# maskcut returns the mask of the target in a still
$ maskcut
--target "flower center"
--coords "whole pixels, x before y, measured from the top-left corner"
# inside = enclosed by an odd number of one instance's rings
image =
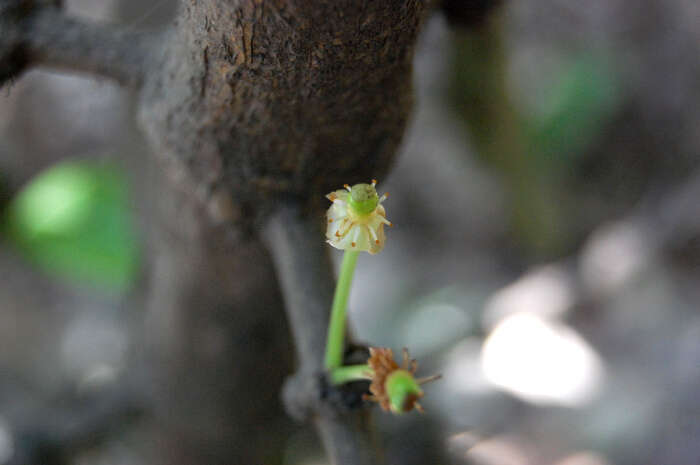
[[[379,198],[374,185],[364,183],[353,185],[350,191],[349,202],[349,206],[354,214],[361,216],[367,215],[373,212],[376,208],[379,202]]]

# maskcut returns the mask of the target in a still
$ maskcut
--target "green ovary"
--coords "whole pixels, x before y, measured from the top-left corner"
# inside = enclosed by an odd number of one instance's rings
[[[399,369],[390,374],[386,380],[385,384],[390,400],[391,410],[395,413],[402,413],[410,409],[410,400],[414,401],[422,396],[423,392],[412,374],[405,370]]]
[[[379,198],[375,188],[373,185],[360,183],[352,186],[349,198],[349,206],[356,215],[361,216],[367,215],[373,212],[376,208],[379,202]]]

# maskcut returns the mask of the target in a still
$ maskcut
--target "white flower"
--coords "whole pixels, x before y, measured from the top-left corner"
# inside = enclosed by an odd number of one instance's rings
[[[327,212],[327,228],[326,235],[327,241],[331,246],[343,250],[366,251],[374,255],[382,250],[385,242],[384,225],[393,225],[386,218],[385,208],[380,204],[387,198],[388,194],[378,197],[375,187],[377,181],[373,179],[371,184],[357,184],[352,187],[345,185],[345,190],[334,191],[326,196],[333,203]]]

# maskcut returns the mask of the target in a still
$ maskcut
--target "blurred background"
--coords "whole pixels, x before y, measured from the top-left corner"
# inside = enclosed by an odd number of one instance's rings
[[[396,464],[427,463],[416,450],[427,449],[446,463],[484,465],[687,465],[700,463],[700,56],[700,3],[693,0],[641,1],[632,6],[624,0],[529,0],[507,2],[481,25],[465,30],[438,13],[427,22],[415,58],[416,111],[389,179],[380,179],[379,190],[392,192],[386,210],[393,223],[384,252],[360,258],[350,303],[350,324],[358,340],[398,350],[406,345],[420,362],[419,374],[443,373],[443,379],[426,387],[425,416],[392,417],[376,411],[375,421],[384,434],[386,454]],[[140,393],[149,385],[139,367],[149,270],[155,269],[148,237],[154,208],[143,187],[159,180],[158,166],[142,166],[149,153],[134,125],[129,94],[106,80],[32,70],[0,94],[0,464],[146,464],[155,440]],[[174,0],[67,0],[68,11],[77,16],[145,29],[162,27],[174,17]],[[318,465],[326,463],[312,430],[289,423],[276,405],[280,418],[260,418],[260,429],[280,437],[271,443],[269,464]],[[279,383],[290,369],[282,363],[271,377]]]

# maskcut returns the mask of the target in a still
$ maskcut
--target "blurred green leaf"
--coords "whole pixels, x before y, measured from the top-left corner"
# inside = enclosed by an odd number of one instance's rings
[[[117,292],[126,290],[135,278],[138,262],[138,251],[132,227],[128,205],[126,182],[122,172],[114,166],[100,163],[83,161],[62,162],[50,168],[36,177],[10,202],[5,220],[5,229],[9,240],[25,253],[29,259],[48,272],[82,283]]]
[[[542,162],[546,164],[555,163],[561,165],[569,164],[582,154],[599,135],[612,116],[619,103],[619,86],[614,71],[603,58],[592,56],[583,56],[572,62],[560,75],[555,77],[547,99],[543,102],[533,121],[533,152],[543,158]]]

